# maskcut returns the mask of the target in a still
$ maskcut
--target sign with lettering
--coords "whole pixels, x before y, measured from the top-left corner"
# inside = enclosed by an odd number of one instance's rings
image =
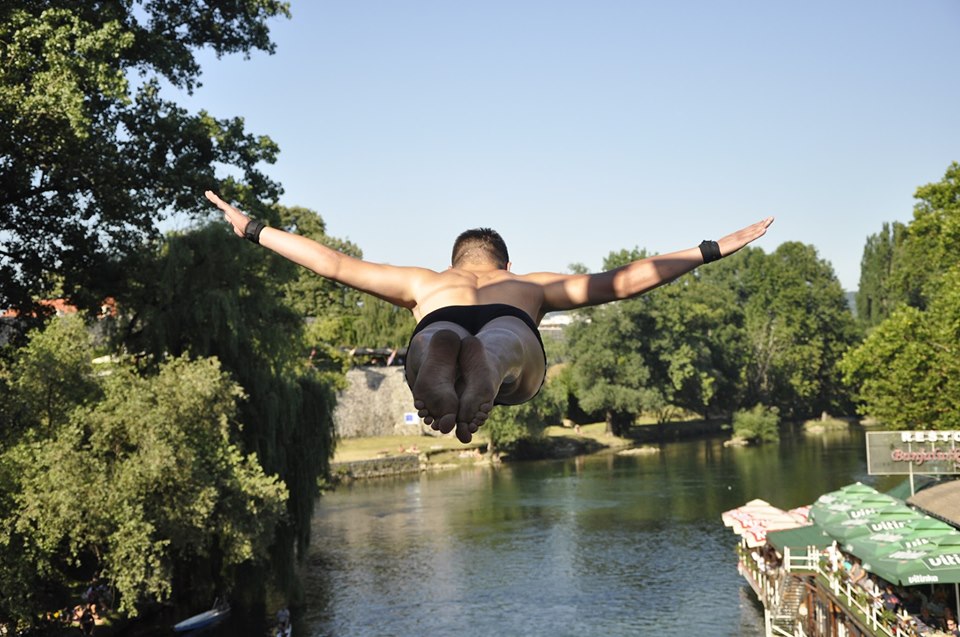
[[[960,474],[960,431],[888,431],[886,432],[867,432],[866,439],[868,473],[872,475],[943,474]]]

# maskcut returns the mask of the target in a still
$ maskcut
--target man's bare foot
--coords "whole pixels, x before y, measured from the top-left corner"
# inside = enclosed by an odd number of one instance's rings
[[[456,424],[459,402],[454,386],[456,377],[458,356],[461,346],[460,336],[452,330],[441,330],[432,335],[412,389],[414,405],[424,422],[442,433],[449,433]]]
[[[498,373],[489,359],[482,342],[474,336],[468,336],[461,341],[458,360],[462,382],[462,390],[459,396],[459,407],[457,415],[457,437],[463,442],[470,442],[472,436],[488,417],[494,405],[494,400],[499,389]]]

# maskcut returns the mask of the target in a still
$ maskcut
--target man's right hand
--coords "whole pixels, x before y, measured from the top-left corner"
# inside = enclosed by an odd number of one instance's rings
[[[766,230],[775,220],[772,216],[725,236],[718,240],[721,256],[726,257],[742,248],[751,242],[759,238],[765,234]]]

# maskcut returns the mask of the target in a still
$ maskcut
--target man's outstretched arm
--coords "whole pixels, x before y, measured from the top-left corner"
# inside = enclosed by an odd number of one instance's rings
[[[544,287],[544,312],[562,310],[602,304],[634,297],[671,281],[703,264],[704,258],[700,248],[694,247],[688,249],[638,260],[613,270],[595,274],[573,275],[533,275],[541,281]],[[726,257],[762,236],[773,221],[773,216],[725,236],[717,241],[721,257]]]
[[[310,239],[274,228],[264,227],[259,235],[259,244],[298,264],[308,268],[321,276],[373,295],[401,307],[412,308],[415,304],[415,290],[420,279],[431,272],[427,270],[371,263],[339,252]],[[237,236],[243,237],[250,218],[233,206],[225,202],[211,191],[206,191],[205,196],[221,210]]]

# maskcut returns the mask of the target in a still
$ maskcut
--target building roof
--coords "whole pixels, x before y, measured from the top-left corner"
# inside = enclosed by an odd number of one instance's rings
[[[951,480],[944,483],[926,488],[907,499],[909,504],[923,511],[956,527],[960,527],[960,480]]]

